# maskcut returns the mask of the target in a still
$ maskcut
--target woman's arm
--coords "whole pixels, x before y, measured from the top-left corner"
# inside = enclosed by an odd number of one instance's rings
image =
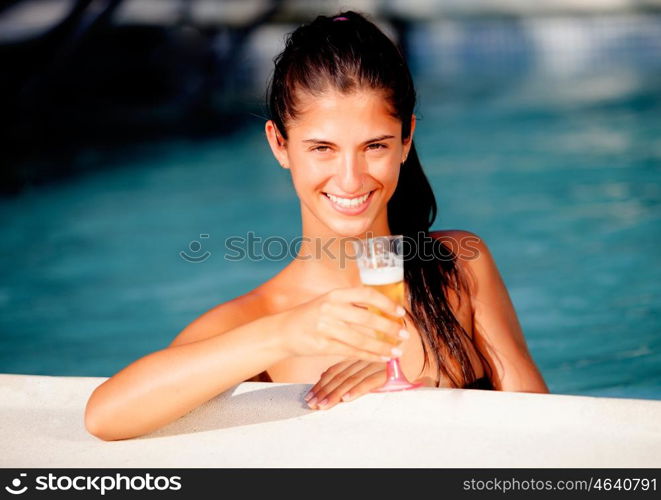
[[[289,356],[337,355],[370,361],[380,361],[394,355],[388,339],[376,337],[375,331],[385,332],[396,339],[402,327],[399,322],[354,305],[361,302],[400,317],[406,312],[385,295],[365,286],[334,289],[314,299],[287,310],[253,319],[260,308],[250,304],[251,299],[236,299],[213,309],[201,316],[184,329],[169,347],[146,356],[134,362],[100,385],[90,396],[85,413],[85,424],[89,432],[104,440],[124,439],[148,433],[176,419],[230,387],[248,379]],[[357,326],[366,327],[372,333],[366,334]]]
[[[266,369],[287,356],[276,332],[281,330],[281,314],[267,315],[239,326],[234,325],[240,312],[235,303],[229,302],[206,313],[186,328],[169,347],[140,358],[101,384],[90,396],[85,413],[85,425],[90,433],[104,440],[126,439],[148,433],[182,416],[218,394]]]
[[[486,244],[480,237],[470,231],[443,231],[442,241],[447,244],[449,236],[454,251],[458,254],[461,265],[467,272],[471,293],[474,335],[475,343],[489,362],[493,372],[492,381],[496,389],[506,391],[548,393],[548,388],[540,372],[530,354],[513,305],[493,257]]]

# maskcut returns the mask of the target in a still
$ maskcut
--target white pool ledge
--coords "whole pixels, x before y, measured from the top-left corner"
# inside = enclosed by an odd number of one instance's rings
[[[0,467],[410,467],[661,467],[661,401],[428,388],[405,392],[368,395],[325,411],[308,410],[302,399],[309,385],[293,384],[243,383],[229,390],[161,430],[142,438],[113,442],[103,442],[85,432],[82,415],[88,397],[104,378],[53,377],[0,374]]]

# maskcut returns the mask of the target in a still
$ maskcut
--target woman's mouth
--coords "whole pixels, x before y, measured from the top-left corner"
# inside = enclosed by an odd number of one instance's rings
[[[365,211],[371,202],[372,196],[375,190],[370,191],[370,192],[357,197],[347,198],[336,196],[330,193],[323,193],[324,196],[335,210],[346,215],[357,215]]]

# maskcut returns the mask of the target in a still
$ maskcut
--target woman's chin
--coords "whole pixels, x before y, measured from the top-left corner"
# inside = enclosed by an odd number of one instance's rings
[[[369,230],[373,222],[371,218],[361,218],[361,220],[345,221],[334,221],[329,224],[330,229],[340,237],[362,237],[363,234]]]

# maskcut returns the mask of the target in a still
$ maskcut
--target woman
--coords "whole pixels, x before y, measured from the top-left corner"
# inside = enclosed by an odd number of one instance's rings
[[[290,34],[284,51],[277,57],[268,99],[271,116],[264,127],[269,144],[281,167],[288,169],[301,204],[302,244],[296,258],[276,276],[250,292],[211,309],[187,326],[167,348],[139,359],[100,385],[89,398],[85,418],[88,431],[104,440],[123,439],[151,432],[244,380],[255,380],[314,384],[306,399],[311,409],[327,409],[341,401],[350,401],[385,383],[385,360],[399,356],[403,372],[411,380],[422,380],[426,386],[477,388],[511,391],[549,392],[530,355],[511,301],[486,244],[473,233],[457,230],[428,232],[436,214],[436,202],[413,145],[415,92],[407,65],[394,44],[371,22],[351,10],[332,18],[321,16]],[[343,259],[351,238],[398,233],[420,242],[435,259],[422,258],[422,251],[405,263],[406,310],[361,284],[356,265]],[[397,347],[376,338],[375,330],[384,331],[402,341]],[[364,307],[369,304],[387,313],[387,318],[370,312]]]

